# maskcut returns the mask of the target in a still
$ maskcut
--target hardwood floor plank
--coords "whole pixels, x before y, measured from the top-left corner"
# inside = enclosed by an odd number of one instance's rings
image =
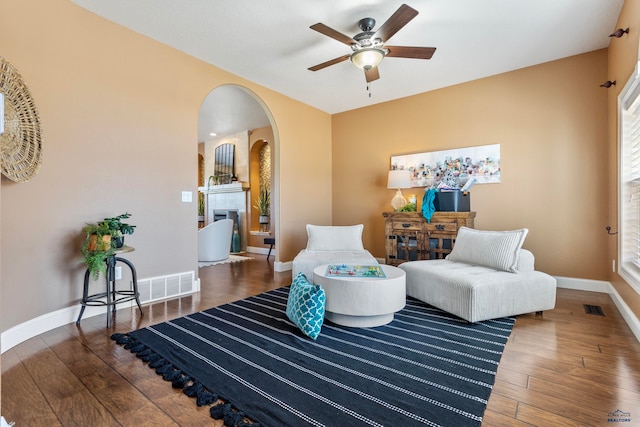
[[[518,405],[517,401],[501,395],[496,393],[492,393],[488,401],[487,409],[500,414],[505,415],[512,418],[516,418],[516,413]]]
[[[2,392],[2,407],[3,415],[7,415],[20,414],[21,425],[30,426],[61,426],[63,425],[56,415],[54,409],[50,406],[45,397],[39,390],[33,378],[22,363],[13,349],[2,354],[2,379],[3,383]]]
[[[523,373],[514,371],[504,367],[501,363],[498,369],[496,378],[522,387],[527,387],[529,375]]]
[[[524,388],[511,384],[496,380],[494,387],[493,392],[518,401],[519,405],[524,403],[534,408],[562,417],[568,417],[582,425],[603,425],[608,413],[614,410],[613,408],[603,408],[594,403],[590,404],[586,404],[582,401],[576,401],[573,397],[573,392],[566,392],[560,395],[552,392],[555,386],[535,390],[530,388]],[[538,425],[542,426],[553,425],[544,423]]]
[[[153,401],[164,396],[170,386],[150,368],[133,354],[115,343],[106,343],[97,347],[93,350],[97,356],[107,364],[112,367],[127,381],[149,399]]]
[[[508,343],[509,349],[504,351],[511,351],[528,354],[541,360],[556,361],[583,367],[583,359],[582,354],[569,354],[569,353],[531,345],[531,343],[525,342],[522,340],[515,340]]]
[[[538,331],[531,329],[527,329],[516,322],[518,328],[513,335],[513,342],[541,350],[557,351],[568,355],[572,354],[577,355],[581,355],[587,352],[599,352],[599,348],[597,342],[593,342],[569,338],[563,338],[553,331]]]
[[[21,363],[20,359],[16,353],[15,347],[8,350],[2,354],[2,362],[1,366],[2,374],[8,373],[10,370]]]
[[[517,350],[507,344],[503,353],[501,364],[504,363],[504,367],[513,371],[525,373],[531,375],[537,369],[543,369],[552,370],[556,372],[560,375],[575,368],[582,368],[582,364],[572,363],[554,359],[551,357],[541,357],[534,354],[530,354],[526,347],[521,347]],[[531,348],[532,352],[535,352],[535,349]],[[522,367],[528,368],[524,371]]]
[[[517,419],[524,422],[528,425],[541,426],[551,426],[574,427],[583,427],[587,426],[583,422],[579,422],[567,417],[556,414],[522,403],[518,405]],[[603,424],[591,424],[594,426]]]
[[[570,396],[572,403],[581,407],[587,407],[601,415],[601,422],[606,421],[607,414],[618,408],[625,408],[630,409],[637,406],[640,401],[640,394],[634,393],[626,393],[612,392],[597,386],[580,388],[575,386],[573,382],[566,384],[561,384],[557,380],[552,382],[537,378],[532,376],[529,386],[529,390],[541,392],[548,396],[553,396],[563,400],[568,396]]]
[[[50,348],[39,352],[36,356],[25,359],[23,363],[39,389],[55,412],[61,423],[66,426],[115,426],[120,425],[100,402],[86,388],[68,367],[55,355]]]
[[[25,360],[41,351],[49,349],[44,341],[42,340],[40,336],[36,336],[23,342],[16,346],[12,349],[22,362]]]
[[[488,409],[484,413],[482,425],[484,427],[530,427],[536,424],[526,423],[505,415],[495,411]]]
[[[197,407],[195,400],[185,395],[180,391],[171,389],[170,384],[164,384],[169,390],[164,392],[164,396],[157,400],[158,406],[162,408],[181,426],[208,426],[223,427],[223,420],[213,420],[210,415],[210,406]]]
[[[107,410],[112,413],[119,423],[126,424],[141,425],[148,424],[168,426],[176,424],[155,405],[150,402],[144,395],[134,388],[113,369],[93,353],[90,348],[86,347],[63,328],[59,328],[42,335],[43,340],[49,345],[52,350],[80,380],[91,394],[96,397]]]
[[[583,358],[585,367],[603,372],[609,375],[617,377],[621,377],[623,376],[627,378],[632,377],[635,384],[640,383],[640,353],[634,357],[625,356],[616,358],[615,363],[611,363],[611,360],[603,357],[598,358],[596,357],[586,356]]]
[[[571,381],[577,386],[593,386],[606,387],[636,392],[640,385],[634,375],[630,377],[616,376],[609,373],[598,370],[588,370],[581,367],[577,367],[558,364],[552,364],[546,365],[535,359],[528,358],[527,355],[519,352],[513,352],[507,357],[503,356],[501,363],[507,369],[514,370],[532,377],[537,377],[546,379],[550,381],[563,379]],[[611,364],[616,362],[613,358]]]

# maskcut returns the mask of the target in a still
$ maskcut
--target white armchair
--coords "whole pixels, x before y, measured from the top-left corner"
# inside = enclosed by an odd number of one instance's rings
[[[308,241],[306,249],[300,251],[293,261],[292,275],[294,279],[299,272],[303,272],[309,281],[313,281],[313,269],[319,265],[339,263],[369,265],[378,263],[371,253],[364,249],[362,240],[363,224],[348,226],[322,226],[307,224]]]
[[[203,262],[210,262],[226,260],[229,256],[230,252],[234,221],[231,219],[224,219],[211,223],[198,231],[198,261]]]

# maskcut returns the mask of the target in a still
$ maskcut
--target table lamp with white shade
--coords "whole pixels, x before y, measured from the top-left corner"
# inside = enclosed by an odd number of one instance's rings
[[[412,188],[410,176],[410,170],[390,170],[388,174],[388,181],[387,188],[391,189],[395,188],[397,191],[392,200],[391,205],[396,212],[403,207],[407,205],[407,201],[403,195],[402,196],[401,188]]]

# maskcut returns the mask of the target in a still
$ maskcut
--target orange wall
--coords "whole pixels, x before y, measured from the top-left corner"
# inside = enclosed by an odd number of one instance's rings
[[[636,1],[626,1],[615,28],[630,28],[629,33],[618,39],[612,39],[609,48],[609,59],[607,80],[616,80],[617,84],[608,90],[608,118],[609,122],[608,135],[609,180],[608,185],[608,211],[613,231],[617,231],[618,215],[618,191],[617,187],[618,179],[618,147],[617,98],[638,63],[638,52],[640,36],[640,3]],[[636,316],[640,319],[640,295],[633,289],[617,274],[609,270],[609,280]],[[618,247],[618,236],[609,236],[607,246],[610,259],[617,259]]]
[[[365,223],[365,245],[377,257],[384,257],[384,225],[382,212],[391,210],[389,203],[395,191],[386,189],[386,177],[391,155],[431,151],[496,143],[501,145],[501,183],[477,185],[471,191],[471,209],[477,212],[476,228],[501,230],[527,227],[530,231],[524,246],[535,253],[538,268],[553,275],[605,280],[611,265],[603,249],[608,241],[604,228],[609,222],[607,204],[608,177],[607,168],[607,92],[598,85],[607,79],[607,51],[601,50],[336,115],[332,116],[333,164],[333,219],[335,224]],[[416,192],[421,202],[424,189],[418,188],[404,193]]]
[[[44,157],[40,173],[28,183],[17,184],[3,178],[0,234],[2,253],[0,331],[41,315],[79,303],[83,273],[79,252],[83,224],[128,211],[137,227],[135,234],[126,240],[137,249],[130,256],[141,278],[197,270],[196,226],[197,203],[181,203],[181,191],[196,191],[198,110],[209,92],[222,84],[238,84],[252,91],[268,109],[276,134],[275,161],[279,176],[275,198],[280,221],[279,256],[290,260],[306,239],[304,224],[309,218],[329,224],[331,217],[331,140],[329,115],[221,70],[101,18],[65,0],[3,0],[0,16],[0,54],[20,71],[39,109],[43,130]],[[300,204],[298,196],[312,186],[317,197]],[[314,158],[314,168],[308,168],[303,159]]]

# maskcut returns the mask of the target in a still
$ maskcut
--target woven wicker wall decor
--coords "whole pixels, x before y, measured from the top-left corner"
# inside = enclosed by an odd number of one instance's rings
[[[39,115],[28,88],[19,73],[8,61],[0,56],[0,92],[4,94],[4,132],[0,137],[0,169],[3,175],[16,182],[27,182],[39,171],[42,159],[42,133]]]

